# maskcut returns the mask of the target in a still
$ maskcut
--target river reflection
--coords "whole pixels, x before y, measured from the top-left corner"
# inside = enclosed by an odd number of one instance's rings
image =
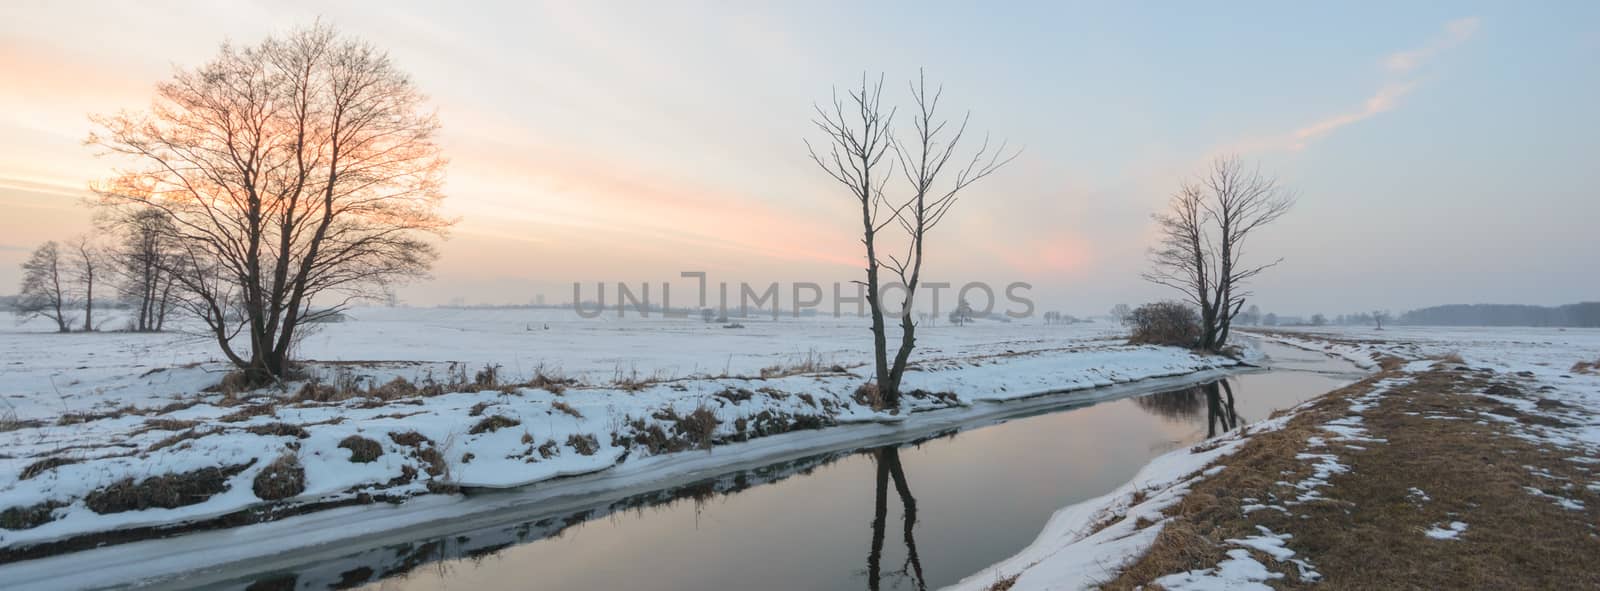
[[[1168,419],[1181,422],[1197,421],[1203,412],[1207,429],[1206,437],[1214,437],[1238,428],[1241,420],[1236,410],[1233,388],[1229,380],[1219,380],[1186,388],[1144,396],[1133,399],[1135,404],[1145,410]]]
[[[912,495],[899,454],[899,448],[880,448],[871,452],[876,468],[875,499],[871,549],[868,554],[867,584],[870,591],[879,591],[883,577],[887,577],[895,581],[894,588],[900,588],[899,581],[911,582],[911,587],[921,591],[927,588],[921,563],[916,549],[915,530],[917,519],[916,500]],[[904,563],[899,569],[883,573],[881,564],[886,533],[887,504],[888,488],[891,481],[902,506],[903,541],[906,553]]]
[[[1023,417],[889,446],[826,454],[721,475],[680,486],[543,515],[480,526],[466,525],[442,535],[334,553],[247,573],[213,574],[209,581],[176,582],[173,586],[266,590],[352,588],[428,591],[443,589],[705,589],[710,588],[922,590],[946,586],[1025,547],[1057,508],[1109,492],[1129,479],[1156,454],[1230,431],[1343,384],[1343,379],[1303,371],[1239,375],[1224,381]]]

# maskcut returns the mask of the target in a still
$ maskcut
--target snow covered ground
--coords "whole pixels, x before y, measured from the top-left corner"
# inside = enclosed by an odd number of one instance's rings
[[[1540,403],[1487,391],[1474,394],[1514,408],[1515,412],[1546,419],[1518,421],[1484,412],[1479,420],[1505,423],[1515,436],[1571,454],[1569,462],[1600,465],[1600,378],[1600,330],[1400,327],[1377,330],[1333,328],[1301,333],[1280,331],[1259,337],[1343,358],[1375,371],[1385,357],[1401,360],[1396,376],[1376,382],[1368,393],[1350,398],[1349,413],[1320,425],[1322,436],[1311,437],[1297,458],[1310,469],[1306,479],[1286,484],[1299,496],[1261,501],[1241,507],[1242,511],[1289,511],[1294,504],[1320,501],[1330,476],[1349,470],[1330,443],[1347,450],[1388,443],[1369,435],[1358,413],[1368,410],[1392,389],[1407,384],[1412,373],[1428,371],[1438,363],[1469,366],[1487,375],[1502,375],[1523,381],[1546,402]],[[1052,517],[1034,543],[1016,555],[963,580],[951,589],[1083,589],[1114,578],[1123,568],[1146,552],[1169,519],[1162,511],[1177,504],[1196,482],[1227,470],[1228,457],[1253,437],[1282,428],[1297,412],[1293,411],[1219,438],[1156,458],[1132,481],[1112,493],[1062,509]],[[1227,558],[1210,568],[1173,573],[1153,581],[1166,589],[1269,589],[1268,582],[1285,577],[1254,558],[1251,549],[1297,569],[1300,582],[1322,579],[1310,557],[1297,556],[1289,536],[1258,527],[1260,535],[1228,540]],[[1469,521],[1448,521],[1419,533],[1430,539],[1449,541],[1472,533]],[[1579,501],[1529,486],[1530,502],[1550,502],[1573,511],[1584,509]],[[1417,504],[1430,502],[1427,492],[1413,488],[1409,499]],[[1600,474],[1591,473],[1596,482],[1567,484],[1600,492]]]
[[[746,328],[728,328],[694,319],[639,318],[632,311],[622,320],[611,314],[584,320],[568,308],[521,309],[371,308],[351,310],[348,322],[312,325],[297,347],[298,358],[319,361],[311,369],[331,382],[340,364],[375,381],[398,376],[410,379],[446,374],[452,361],[472,371],[497,364],[507,379],[530,377],[540,369],[594,385],[622,378],[665,379],[720,375],[757,376],[763,368],[804,364],[857,366],[871,359],[866,319],[828,316],[737,319]],[[47,418],[126,405],[160,407],[218,381],[227,368],[210,337],[196,333],[52,333],[46,323],[35,321],[20,325],[0,323],[0,409],[9,409],[21,418]],[[958,358],[1116,342],[1123,333],[1120,327],[1105,323],[1046,326],[1034,321],[1003,322],[981,321],[960,328],[940,325],[919,329],[917,359]]]
[[[876,412],[856,394],[868,374],[866,321],[858,319],[743,320],[744,329],[685,319],[580,319],[569,310],[370,309],[353,311],[348,322],[321,325],[298,348],[317,384],[291,383],[282,391],[205,392],[228,372],[205,339],[177,334],[51,334],[32,324],[0,332],[0,394],[7,423],[0,440],[0,554],[127,528],[166,527],[224,516],[393,501],[465,487],[514,487],[576,474],[644,472],[666,457],[698,453],[707,446],[737,450],[784,433],[825,427],[834,446],[852,430],[879,435],[883,425],[911,425],[939,416],[956,416],[975,403],[1009,400],[1223,368],[1233,362],[1170,348],[1123,346],[1119,331],[1110,326],[982,322],[963,327],[932,327],[920,332],[916,368],[906,376],[907,413]],[[804,448],[804,433],[772,439]]]

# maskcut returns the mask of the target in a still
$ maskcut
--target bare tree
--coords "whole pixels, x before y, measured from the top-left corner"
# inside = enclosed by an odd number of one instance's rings
[[[1120,303],[1112,307],[1110,311],[1110,316],[1122,324],[1126,324],[1132,310],[1128,304]]]
[[[828,151],[823,155],[806,139],[806,143],[811,159],[834,179],[845,186],[859,205],[861,212],[866,265],[865,295],[870,313],[874,345],[875,378],[879,386],[890,382],[885,321],[880,304],[880,266],[877,250],[877,234],[895,220],[893,215],[883,216],[884,188],[892,173],[893,161],[883,161],[892,144],[891,125],[896,110],[883,111],[881,100],[883,75],[872,85],[864,74],[860,88],[847,92],[848,99],[841,99],[835,91],[830,109],[815,105],[816,117],[813,122],[829,139]]]
[[[320,24],[248,47],[224,45],[215,59],[159,85],[155,103],[148,112],[95,117],[100,130],[87,141],[135,165],[95,187],[102,205],[113,208],[152,208],[166,214],[177,261],[169,270],[191,311],[204,321],[224,354],[256,384],[284,375],[300,324],[335,315],[354,300],[379,296],[389,284],[424,274],[437,254],[425,238],[444,234],[451,222],[437,214],[445,162],[434,138],[440,125],[413,82],[379,50]]]
[[[82,289],[82,301],[84,308],[84,321],[82,330],[86,332],[94,330],[93,322],[94,290],[98,271],[102,269],[103,252],[87,234],[73,239],[71,245],[71,264],[75,281],[75,286]]]
[[[1202,332],[1197,348],[1215,351],[1226,346],[1232,322],[1251,293],[1244,287],[1249,280],[1282,260],[1256,266],[1245,263],[1245,242],[1255,230],[1278,219],[1291,208],[1294,198],[1275,179],[1255,171],[1245,171],[1239,158],[1230,157],[1214,160],[1207,174],[1194,181],[1184,183],[1172,198],[1167,211],[1154,215],[1162,240],[1151,252],[1154,269],[1142,275],[1146,280],[1178,290],[1200,311]]]
[[[139,208],[114,221],[112,227],[122,232],[121,243],[112,253],[112,260],[120,280],[119,293],[124,300],[133,303],[137,309],[133,321],[133,329],[142,332],[161,331],[174,297],[174,270],[180,259],[170,238],[175,231],[167,214],[156,208]]]
[[[861,204],[867,263],[867,299],[871,309],[878,404],[885,408],[899,408],[899,386],[915,344],[914,304],[924,262],[925,241],[929,233],[944,219],[963,189],[997,171],[1019,154],[1007,151],[1005,143],[992,147],[987,136],[969,158],[955,158],[967,128],[970,112],[955,127],[938,112],[943,87],[930,90],[921,73],[911,85],[913,135],[908,141],[897,140],[892,129],[895,108],[884,114],[881,105],[882,75],[877,84],[869,86],[865,77],[859,91],[849,91],[849,107],[835,95],[831,111],[818,107],[816,125],[829,137],[831,149],[825,158],[807,141],[812,159],[835,179],[846,186]],[[891,363],[888,354],[887,334],[882,303],[880,273],[885,267],[896,275],[905,294],[899,308],[901,339]],[[904,231],[904,252],[897,255],[880,250],[879,233],[893,222]],[[903,199],[895,200],[885,195],[885,182],[892,173],[896,161],[908,189]],[[883,156],[892,149],[896,160],[882,166]]]
[[[70,325],[74,319],[68,316],[69,301],[68,282],[58,243],[50,240],[37,248],[22,266],[23,276],[18,300],[14,312],[23,320],[36,317],[48,318],[56,323],[59,332],[70,332]]]

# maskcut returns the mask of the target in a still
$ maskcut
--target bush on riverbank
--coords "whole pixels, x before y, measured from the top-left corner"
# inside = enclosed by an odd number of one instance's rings
[[[1132,329],[1129,343],[1175,346],[1191,348],[1198,342],[1201,330],[1198,316],[1189,306],[1176,302],[1158,302],[1143,305],[1134,310],[1129,316],[1127,322]]]

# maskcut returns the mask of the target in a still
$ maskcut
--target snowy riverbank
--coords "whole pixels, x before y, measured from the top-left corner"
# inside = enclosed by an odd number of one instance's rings
[[[1548,467],[1530,464],[1514,471],[1542,486],[1524,486],[1526,498],[1506,500],[1514,506],[1551,504],[1564,510],[1549,512],[1557,520],[1587,520],[1585,498],[1600,492],[1600,482],[1589,466],[1600,449],[1600,331],[1541,329],[1450,329],[1404,328],[1381,331],[1333,330],[1314,333],[1276,332],[1259,337],[1336,356],[1381,373],[1372,379],[1228,435],[1163,455],[1115,492],[1059,510],[1027,549],[963,580],[952,589],[1082,589],[1117,581],[1117,587],[1152,583],[1165,589],[1207,589],[1261,586],[1270,581],[1309,583],[1348,573],[1335,571],[1350,552],[1325,557],[1325,567],[1277,522],[1262,526],[1263,517],[1300,515],[1297,526],[1324,505],[1336,517],[1352,514],[1351,498],[1373,494],[1361,485],[1339,484],[1354,471],[1373,470],[1378,483],[1408,476],[1380,472],[1391,467],[1385,453],[1397,421],[1431,421],[1436,425],[1475,425],[1529,446],[1522,452],[1572,473],[1558,478]],[[1208,487],[1207,499],[1193,505],[1217,505],[1214,487],[1242,497],[1209,512],[1225,511],[1237,536],[1207,542],[1222,556],[1212,562],[1165,570],[1181,553],[1170,540],[1158,560],[1147,556],[1168,526],[1193,531],[1218,531],[1218,525],[1189,524],[1181,505],[1192,490]],[[1490,528],[1490,516],[1474,516],[1471,503],[1450,504],[1443,483],[1411,488],[1405,502],[1458,510],[1431,528],[1418,527],[1416,540],[1458,540],[1471,527]],[[1230,458],[1259,439],[1275,439],[1256,447],[1248,466],[1232,468]],[[1265,490],[1240,489],[1240,483],[1210,484],[1244,470],[1243,482],[1268,482]],[[1381,437],[1368,422],[1386,416]],[[1386,515],[1381,521],[1393,530],[1402,519]],[[1134,579],[1120,578],[1137,563],[1141,570]],[[1483,442],[1483,434],[1448,434]],[[1444,456],[1424,455],[1422,462],[1444,462]],[[1281,433],[1293,423],[1295,434]],[[1418,400],[1439,395],[1439,402]],[[1496,534],[1480,530],[1486,540]],[[1446,436],[1418,433],[1421,438]]]
[[[390,502],[417,506],[419,520],[444,518],[459,487],[515,487],[585,473],[591,491],[714,468],[737,462],[760,461],[993,414],[1004,403],[1052,392],[1083,391],[1079,399],[1116,394],[1112,385],[1219,369],[1233,362],[1168,348],[1125,346],[1107,329],[1007,325],[930,331],[928,351],[906,378],[908,413],[874,412],[856,392],[867,377],[857,350],[839,349],[794,353],[739,346],[766,342],[695,322],[606,324],[619,352],[636,343],[675,339],[667,351],[614,359],[635,369],[609,371],[570,351],[552,351],[549,358],[512,359],[531,373],[507,368],[505,351],[497,358],[406,359],[402,339],[434,334],[431,354],[472,353],[469,342],[526,339],[534,320],[494,319],[487,324],[518,330],[459,330],[471,337],[438,338],[448,329],[422,311],[422,319],[339,325],[323,333],[331,350],[343,339],[347,362],[310,364],[319,383],[291,383],[283,391],[202,392],[223,374],[213,361],[168,369],[144,356],[97,347],[96,337],[130,340],[148,335],[70,335],[4,334],[0,346],[23,353],[36,338],[76,338],[78,345],[54,355],[92,357],[93,364],[69,371],[45,363],[7,370],[5,395],[20,411],[0,438],[0,510],[6,510],[0,550],[13,560],[171,533],[177,528],[264,521],[311,510],[378,511]],[[752,326],[751,333],[796,333],[822,344],[861,336],[853,322]],[[727,351],[745,352],[724,362],[728,376],[697,375],[667,364],[728,355]],[[682,332],[700,332],[698,357],[685,346]],[[361,350],[363,340],[385,340],[389,349]],[[550,335],[593,329],[592,325],[550,328]],[[69,397],[45,386],[59,381],[74,389]],[[51,396],[66,402],[62,412],[47,413]],[[96,391],[114,403],[96,403]]]

